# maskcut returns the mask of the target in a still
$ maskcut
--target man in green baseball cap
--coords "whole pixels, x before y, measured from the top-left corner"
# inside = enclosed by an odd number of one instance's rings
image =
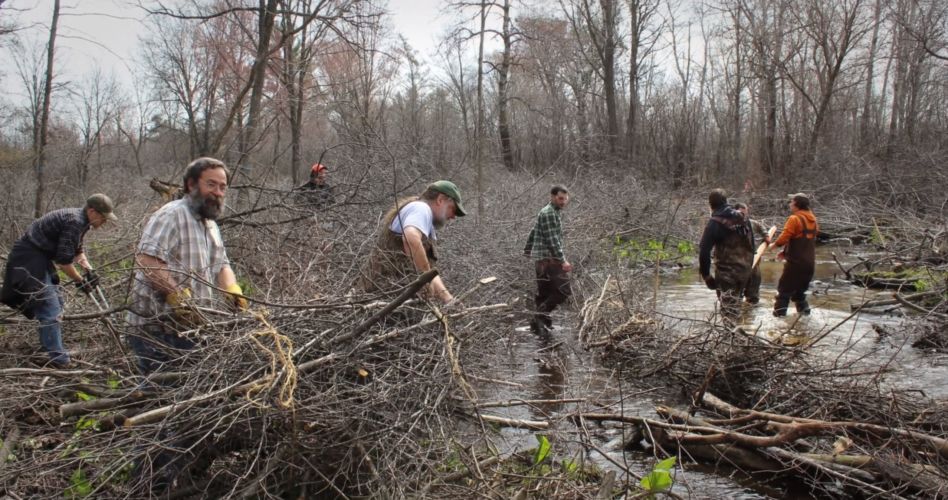
[[[399,200],[385,215],[377,237],[376,245],[362,269],[356,286],[366,292],[374,292],[395,289],[408,283],[418,275],[431,269],[437,260],[436,243],[438,239],[437,231],[443,228],[452,219],[465,215],[460,190],[454,183],[446,180],[439,180],[428,185],[422,195]],[[446,287],[441,277],[437,275],[424,292],[427,296],[446,304],[455,299]]]
[[[447,196],[455,202],[455,212],[456,216],[465,216],[466,212],[463,207],[459,188],[452,181],[440,180],[429,185],[428,189],[441,193]]]
[[[56,367],[63,368],[71,365],[71,358],[63,343],[61,326],[64,298],[59,286],[59,270],[71,279],[80,290],[90,295],[98,285],[98,277],[90,273],[83,277],[77,267],[88,271],[92,269],[84,251],[83,240],[89,229],[98,229],[108,221],[115,221],[114,206],[110,198],[103,194],[94,194],[88,198],[84,207],[55,210],[32,222],[22,237],[15,242],[7,260],[3,285],[0,291],[0,302],[18,310],[29,319],[35,319],[39,321],[38,334],[42,348],[48,355],[50,364]]]

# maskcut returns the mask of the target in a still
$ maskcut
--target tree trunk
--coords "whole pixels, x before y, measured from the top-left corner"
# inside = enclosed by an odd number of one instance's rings
[[[615,53],[617,45],[616,31],[617,6],[614,0],[600,0],[600,4],[603,11],[603,33],[604,37],[602,51],[603,77],[607,116],[608,135],[610,154],[615,155],[618,148],[618,139],[619,133],[616,94],[615,67]]]
[[[867,145],[871,143],[869,138],[872,112],[872,94],[874,75],[874,68],[876,52],[878,44],[878,37],[882,5],[882,0],[876,0],[873,21],[873,32],[869,49],[866,73],[866,82],[864,90],[863,103],[863,109],[860,124],[860,141],[862,145]]]
[[[477,66],[476,112],[475,133],[476,186],[477,192],[477,218],[476,223],[480,224],[484,211],[484,186],[483,182],[484,172],[484,122],[483,77],[484,45],[486,34],[486,22],[489,6],[487,0],[481,0],[480,7],[480,19],[479,42]]]
[[[241,146],[235,168],[234,176],[243,175],[249,175],[250,168],[247,163],[250,151],[257,144],[254,135],[259,117],[270,50],[270,42],[275,21],[278,0],[259,0],[258,21],[258,38],[254,61],[250,75],[251,83],[251,94],[248,112],[241,135]]]
[[[53,69],[56,37],[60,10],[60,0],[54,0],[53,15],[47,49],[47,63],[43,93],[43,99],[40,111],[39,130],[34,130],[34,168],[37,185],[36,189],[34,207],[34,217],[38,219],[44,212],[46,147],[48,140],[48,127],[51,102],[52,82],[54,73]]]
[[[508,80],[511,63],[512,40],[510,12],[510,0],[504,0],[503,7],[503,22],[502,37],[504,46],[501,63],[498,68],[498,131],[503,161],[506,168],[512,172],[515,168],[512,147],[508,111]]]

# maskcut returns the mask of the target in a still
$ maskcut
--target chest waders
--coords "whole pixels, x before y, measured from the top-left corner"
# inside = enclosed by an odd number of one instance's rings
[[[739,313],[740,297],[750,277],[754,253],[750,237],[751,227],[746,223],[739,223],[733,220],[715,216],[712,220],[719,223],[727,229],[726,236],[714,244],[714,278],[717,285],[717,293],[721,303],[722,312],[731,315]]]
[[[783,270],[778,282],[778,293],[774,308],[774,316],[785,316],[790,300],[794,301],[798,313],[809,314],[810,308],[806,300],[806,293],[815,271],[815,245],[817,229],[815,223],[813,227],[808,227],[806,219],[799,215],[795,215],[803,226],[802,235],[789,241],[785,253],[786,259]]]
[[[407,204],[419,198],[415,197],[399,201],[396,207],[389,211],[383,219],[376,243],[363,267],[356,285],[360,289],[365,292],[375,292],[391,290],[407,285],[419,274],[415,269],[414,264],[410,256],[405,253],[403,235],[393,232],[390,228],[393,221],[399,210]],[[434,242],[422,233],[422,244],[432,268],[437,260],[437,253]]]

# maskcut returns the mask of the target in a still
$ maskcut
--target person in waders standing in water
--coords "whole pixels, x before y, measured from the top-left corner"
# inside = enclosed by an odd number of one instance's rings
[[[710,192],[708,199],[711,214],[702,235],[699,247],[699,274],[708,288],[715,290],[720,301],[721,312],[725,317],[732,318],[740,314],[740,302],[743,291],[750,277],[754,253],[752,242],[751,229],[743,214],[727,203],[727,196],[723,189],[715,189]],[[710,274],[713,260],[714,274]]]
[[[783,255],[785,262],[782,274],[778,282],[778,293],[774,306],[773,315],[779,317],[786,316],[789,302],[793,301],[799,314],[808,315],[811,311],[806,299],[806,292],[815,272],[815,242],[819,227],[815,216],[810,209],[810,198],[803,193],[790,194],[789,208],[791,212],[778,238],[768,247],[768,251],[775,247],[787,246],[778,256]]]

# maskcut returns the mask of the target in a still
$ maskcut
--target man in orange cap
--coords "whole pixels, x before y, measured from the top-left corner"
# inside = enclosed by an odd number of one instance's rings
[[[319,163],[315,163],[311,168],[309,181],[296,189],[299,193],[297,200],[299,204],[307,205],[313,208],[322,208],[329,205],[333,202],[333,196],[332,187],[326,181],[328,171],[326,167]]]

